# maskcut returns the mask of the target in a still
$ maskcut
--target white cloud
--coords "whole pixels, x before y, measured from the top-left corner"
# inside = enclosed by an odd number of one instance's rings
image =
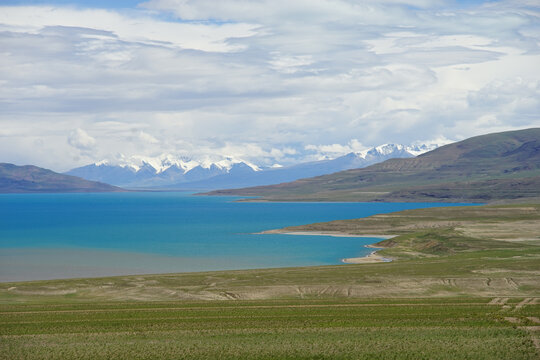
[[[269,63],[272,69],[274,69],[279,72],[290,74],[294,73],[300,70],[305,66],[312,65],[313,61],[310,55],[287,56],[283,56],[278,53],[275,53]]]
[[[333,159],[340,156],[348,154],[352,152],[360,152],[367,149],[368,147],[361,144],[359,140],[355,139],[351,139],[346,145],[340,144],[316,145],[311,144],[304,147],[306,151],[313,152],[314,159],[318,160]]]
[[[328,157],[387,142],[400,143],[442,137],[457,139],[494,131],[539,126],[540,42],[540,9],[535,1],[497,1],[463,7],[436,0],[402,0],[370,1],[327,0],[271,1],[153,0],[129,11],[91,9],[63,6],[0,6],[0,137],[0,162],[14,158],[63,170],[117,154],[151,156],[165,152],[186,155],[218,152],[267,164],[287,164],[316,157]],[[46,152],[37,150],[38,138]],[[47,152],[55,156],[37,156]]]
[[[143,131],[139,131],[138,136],[141,141],[145,143],[152,144],[159,144],[159,140],[157,139],[153,136]]]
[[[68,143],[72,146],[78,149],[83,151],[87,151],[93,149],[96,144],[96,140],[83,130],[79,128],[70,132],[68,139]]]
[[[151,45],[208,51],[224,52],[241,50],[242,46],[228,44],[227,39],[248,37],[255,35],[257,26],[249,24],[212,24],[168,22],[156,19],[145,13],[132,13],[128,15],[113,11],[98,9],[79,9],[67,7],[39,6],[15,6],[11,7],[2,7],[0,14],[0,23],[11,32],[24,32],[38,35],[44,27],[66,27],[92,29],[98,30],[93,34],[84,35],[89,41],[86,45],[87,49],[99,48],[105,43],[116,40],[120,40]]]

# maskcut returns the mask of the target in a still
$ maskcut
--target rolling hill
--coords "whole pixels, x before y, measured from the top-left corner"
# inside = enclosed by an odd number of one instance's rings
[[[393,159],[361,169],[357,169],[270,186],[255,187],[233,190],[221,190],[208,193],[214,195],[262,196],[262,200],[297,201],[472,201],[483,202],[497,200],[540,196],[540,127],[522,130],[482,135],[444,146],[413,158],[401,159]]]
[[[115,192],[126,191],[121,188],[98,182],[90,181],[73,176],[65,175],[31,165],[21,166],[5,163],[0,163],[0,193],[47,193],[76,192]]]

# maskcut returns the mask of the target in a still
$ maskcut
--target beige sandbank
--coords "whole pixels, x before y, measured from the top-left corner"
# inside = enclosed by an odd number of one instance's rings
[[[343,232],[327,232],[305,231],[286,231],[279,229],[276,230],[269,230],[258,233],[259,234],[271,234],[294,235],[307,235],[322,236],[345,237],[373,238],[378,238],[383,240],[392,238],[398,235],[389,235],[367,234],[350,234]]]
[[[261,232],[260,234],[272,234],[295,235],[311,235],[322,236],[345,237],[374,238],[378,238],[383,240],[393,238],[398,235],[386,235],[364,234],[360,235],[354,234],[350,234],[342,232],[326,232],[304,231],[288,232],[281,229],[276,230],[270,230]],[[383,257],[377,254],[376,255],[377,249],[366,256],[362,257],[347,258],[341,259],[342,262],[348,264],[361,264],[374,263],[389,262],[393,260]],[[372,245],[364,245],[368,248],[372,248],[381,249]]]
[[[372,251],[369,255],[363,257],[349,258],[345,258],[341,260],[343,263],[350,264],[363,264],[372,263],[391,262],[392,260],[393,259],[386,258],[376,254],[376,251]],[[371,247],[373,246],[367,245],[364,247]]]

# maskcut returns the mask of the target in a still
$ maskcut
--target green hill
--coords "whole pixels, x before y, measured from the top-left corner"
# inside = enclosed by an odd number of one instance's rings
[[[241,189],[215,191],[207,194],[223,195],[263,196],[262,200],[349,201],[486,201],[532,197],[540,197],[540,128],[529,129],[484,135],[447,145],[414,158],[404,159],[393,159],[361,169],[357,169],[275,185]]]
[[[103,183],[85,180],[74,176],[70,176],[57,173],[50,170],[29,165],[23,166],[18,166],[6,163],[0,163],[0,193],[47,193],[51,192],[55,193],[62,192],[114,192],[125,191],[123,189]]]

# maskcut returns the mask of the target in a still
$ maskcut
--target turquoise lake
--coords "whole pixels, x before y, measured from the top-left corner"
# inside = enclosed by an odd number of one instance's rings
[[[364,217],[407,209],[459,205],[434,203],[258,203],[234,202],[235,197],[208,197],[176,192],[142,192],[138,193],[74,194],[0,194],[0,281],[9,281],[156,273],[340,264],[342,258],[363,256],[372,251],[363,246],[379,241],[374,238],[253,234],[261,231],[316,222]]]

